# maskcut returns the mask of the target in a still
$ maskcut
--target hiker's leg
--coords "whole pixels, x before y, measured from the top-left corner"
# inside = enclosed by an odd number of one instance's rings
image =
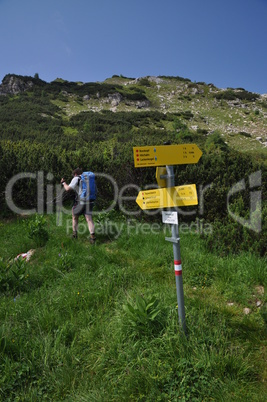
[[[94,201],[92,200],[88,203],[86,204],[85,209],[85,216],[88,226],[89,231],[91,235],[94,235],[95,231],[95,228],[92,216],[93,212],[94,205]]]
[[[85,215],[85,216],[88,226],[89,231],[91,235],[95,233],[95,228],[94,223],[92,217],[92,215]]]
[[[77,232],[78,230],[78,223],[79,217],[76,215],[72,215],[72,222],[73,232]]]
[[[95,244],[96,239],[95,234],[95,227],[92,216],[92,211],[91,211],[87,214],[85,214],[85,218],[87,222],[90,234],[90,239],[89,239],[91,244]]]
[[[72,210],[72,220],[73,234],[73,238],[77,238],[78,228],[78,223],[79,217],[83,212],[83,206],[82,206],[76,202],[74,203]]]
[[[79,217],[75,215],[72,215],[72,221],[73,233],[73,237],[77,238],[75,237],[77,237],[78,227],[78,223]]]

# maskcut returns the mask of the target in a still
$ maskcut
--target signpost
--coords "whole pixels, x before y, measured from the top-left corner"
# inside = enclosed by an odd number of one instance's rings
[[[163,223],[168,224],[174,224],[178,225],[178,213],[174,211],[169,212],[165,211],[162,211],[162,219]]]
[[[164,239],[173,243],[174,266],[175,274],[179,322],[186,334],[186,327],[183,286],[181,257],[180,248],[180,242],[178,224],[178,213],[170,209],[179,206],[184,206],[197,205],[198,203],[196,188],[195,184],[191,184],[182,186],[175,186],[174,173],[173,165],[186,164],[194,164],[198,162],[202,154],[201,150],[194,144],[183,144],[179,145],[167,145],[155,146],[133,147],[135,167],[148,167],[157,166],[156,177],[158,184],[161,188],[143,191],[139,192],[136,201],[142,210],[160,208],[167,208],[169,211],[162,211],[162,216],[163,222],[171,225],[172,237],[167,237]],[[161,166],[166,164],[166,167]]]
[[[194,144],[182,144],[180,145],[169,145],[153,146],[133,147],[134,161],[135,167],[147,167],[169,165],[189,164],[193,164],[197,163],[202,155],[202,153],[198,146]]]
[[[166,182],[167,175],[167,171],[166,167],[164,167],[160,166],[156,168],[156,179],[159,187],[167,187],[167,180]]]
[[[140,208],[143,210],[159,208],[170,208],[178,206],[185,206],[196,205],[198,204],[197,193],[195,184],[191,184],[189,185],[171,187],[142,191],[139,192],[136,201]]]

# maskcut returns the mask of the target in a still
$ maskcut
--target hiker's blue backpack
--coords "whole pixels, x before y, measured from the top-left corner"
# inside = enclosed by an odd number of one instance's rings
[[[89,172],[83,172],[80,177],[81,177],[80,183],[81,187],[80,199],[80,203],[85,203],[89,201],[97,199],[96,198],[96,194],[97,192],[95,180],[95,175],[93,172],[87,171]]]

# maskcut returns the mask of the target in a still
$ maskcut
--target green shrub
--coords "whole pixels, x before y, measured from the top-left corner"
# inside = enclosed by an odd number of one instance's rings
[[[138,85],[143,86],[150,87],[151,85],[150,80],[149,82],[148,78],[142,78],[138,81]]]
[[[28,283],[27,264],[26,260],[21,256],[13,260],[5,261],[2,257],[0,260],[0,289],[1,293],[5,293],[9,294],[10,293],[14,296],[27,288]]]
[[[227,90],[218,92],[213,95],[216,99],[233,100],[239,99],[241,100],[254,101],[259,98],[259,94],[254,93],[246,91],[247,90],[240,90],[242,91],[231,89],[233,88],[228,88]]]
[[[239,134],[245,137],[250,138],[252,137],[251,134],[250,134],[246,132],[242,132],[244,131],[240,132],[239,133]]]
[[[222,151],[226,151],[229,149],[228,146],[223,139],[221,135],[218,131],[216,131],[209,135],[206,141],[205,148],[207,152],[213,152],[216,148],[222,150]]]
[[[206,247],[211,251],[221,256],[225,256],[229,254],[237,254],[243,251],[249,251],[257,254],[263,257],[266,256],[267,250],[267,243],[266,228],[262,229],[261,233],[257,233],[250,229],[243,226],[239,223],[235,221],[230,217],[228,217],[223,220],[215,220],[212,225],[213,229],[211,234],[204,236]]]
[[[154,297],[146,299],[142,295],[137,295],[135,302],[128,302],[123,305],[123,309],[125,314],[125,319],[126,327],[128,326],[131,330],[132,334],[139,336],[142,335],[147,335],[158,334],[162,330],[164,326],[165,316],[164,312],[161,307],[158,300]]]
[[[44,216],[39,214],[35,214],[33,218],[31,218],[28,223],[27,221],[28,231],[28,237],[34,241],[37,247],[40,247],[45,245],[48,240],[49,236],[47,228],[46,229],[47,224],[46,220]]]

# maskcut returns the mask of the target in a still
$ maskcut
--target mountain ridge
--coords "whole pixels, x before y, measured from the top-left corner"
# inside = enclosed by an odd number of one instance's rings
[[[200,132],[207,135],[215,131],[219,131],[225,141],[231,147],[245,151],[259,150],[265,153],[267,146],[267,94],[260,94],[247,91],[243,88],[217,88],[212,83],[207,84],[203,82],[193,82],[189,79],[181,77],[161,76],[149,76],[137,78],[130,78],[120,75],[114,75],[102,82],[87,83],[77,82],[69,82],[59,77],[50,83],[41,80],[37,74],[33,77],[8,74],[3,79],[0,89],[0,96],[16,96],[39,89],[43,93],[47,92],[53,94],[52,103],[57,106],[66,119],[82,112],[90,111],[101,113],[107,110],[112,112],[155,111],[180,115],[183,122],[192,131]]]

